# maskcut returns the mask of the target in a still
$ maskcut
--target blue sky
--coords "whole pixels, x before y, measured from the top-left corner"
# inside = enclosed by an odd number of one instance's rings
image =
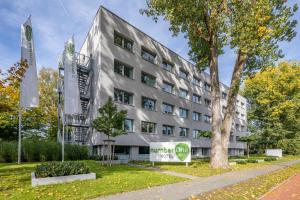
[[[139,9],[147,7],[144,0],[55,0],[0,0],[0,67],[5,69],[20,59],[20,26],[27,18],[31,13],[32,19],[38,69],[42,66],[56,68],[59,55],[63,49],[64,43],[70,36],[75,35],[76,49],[80,47],[90,27],[97,10],[101,4],[157,40],[183,57],[189,59],[187,54],[189,49],[186,40],[182,35],[178,37],[173,37],[170,31],[168,22],[161,20],[156,24],[151,18],[144,17],[139,13]],[[226,53],[219,58],[220,78],[223,83],[229,84],[235,57],[235,52],[226,48]],[[300,25],[298,24],[296,31],[299,32],[292,43],[283,42],[280,45],[285,55],[284,60],[300,60]],[[297,11],[295,18],[300,21],[300,11]],[[288,0],[289,4],[297,3],[297,0]]]

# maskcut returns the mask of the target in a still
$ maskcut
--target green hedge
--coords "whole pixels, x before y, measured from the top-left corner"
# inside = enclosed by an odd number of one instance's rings
[[[38,178],[51,177],[63,176],[72,175],[85,174],[89,173],[89,169],[84,163],[71,161],[67,161],[63,162],[54,162],[44,163],[40,165],[37,165],[35,169],[35,173]]]
[[[61,160],[61,144],[54,142],[50,141],[30,140],[22,140],[22,162],[34,162],[53,161],[57,161]],[[0,162],[17,162],[17,151],[18,147],[17,142],[10,142],[0,141]],[[88,150],[86,146],[82,146],[73,144],[65,144],[65,160],[81,160],[88,159]]]
[[[263,161],[269,161],[267,162],[272,161],[276,161],[278,159],[275,157],[267,157],[263,159],[265,160]]]

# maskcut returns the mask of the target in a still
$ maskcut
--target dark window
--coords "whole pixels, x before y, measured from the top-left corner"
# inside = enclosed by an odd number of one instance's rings
[[[141,55],[143,59],[152,63],[155,64],[155,62],[156,54],[142,47],[141,54]]]
[[[141,82],[149,86],[154,87],[155,87],[156,82],[156,78],[153,76],[144,72],[142,72],[141,77]]]
[[[156,124],[152,122],[150,122],[142,121],[141,127],[141,131],[145,133],[155,133],[156,131]]]
[[[173,135],[174,130],[174,126],[167,125],[163,125],[163,129],[162,134],[165,135]]]
[[[193,112],[193,116],[192,116],[194,121],[201,121],[201,113],[195,112]]]
[[[127,132],[133,132],[133,121],[134,123],[133,119],[125,119],[124,124],[124,130]]]
[[[125,104],[132,105],[133,103],[133,95],[132,93],[128,93],[128,92],[117,89],[114,89],[114,101]]]
[[[196,139],[200,137],[200,135],[201,131],[199,130],[193,129],[192,136],[195,140]]]
[[[226,99],[227,97],[227,93],[223,92],[222,93],[222,99]]]
[[[205,105],[209,107],[211,106],[211,100],[205,98]]]
[[[129,154],[130,152],[130,147],[128,146],[115,146],[114,152],[117,154]]]
[[[150,152],[150,148],[148,147],[141,147],[140,145],[139,150],[139,154],[149,154]]]
[[[173,114],[174,108],[174,106],[170,104],[166,103],[162,103],[162,112],[166,114]]]
[[[208,148],[202,148],[202,155],[205,156],[209,156],[210,154],[210,149]]]
[[[240,136],[236,136],[236,141],[240,141]]]
[[[188,72],[182,69],[180,69],[179,74],[180,77],[184,79],[188,79]]]
[[[204,121],[207,123],[211,123],[211,116],[207,115],[204,115]]]
[[[115,60],[114,61],[114,72],[115,72],[123,76],[125,76],[132,79],[133,77],[133,67],[131,67],[127,65],[122,63],[122,62]]]
[[[164,69],[170,72],[172,72],[174,67],[174,64],[171,63],[165,60],[164,59],[162,63],[163,69]]]
[[[183,98],[188,98],[188,91],[184,89],[180,88],[179,91],[179,96]]]
[[[127,38],[120,34],[115,31],[114,34],[114,43],[119,46],[127,50],[132,51],[133,45],[133,41]]]
[[[163,84],[162,90],[165,92],[170,93],[174,93],[174,85],[173,85],[169,83],[164,81]]]
[[[229,139],[231,143],[232,142],[234,141],[234,136],[232,135],[231,134]]]
[[[193,102],[196,103],[201,104],[202,103],[201,100],[201,96],[197,95],[198,94],[193,94],[192,99]]]
[[[156,108],[156,100],[145,97],[142,97],[142,107],[148,110],[154,111]]]
[[[180,130],[179,135],[182,137],[187,137],[188,135],[188,131],[189,129],[188,128],[180,127]]]
[[[206,82],[205,82],[204,86],[206,91],[211,92],[211,85]]]
[[[179,109],[180,113],[180,117],[183,118],[188,118],[188,109],[181,108]]]
[[[195,85],[201,86],[201,80],[198,78],[194,76],[193,77],[192,83]]]

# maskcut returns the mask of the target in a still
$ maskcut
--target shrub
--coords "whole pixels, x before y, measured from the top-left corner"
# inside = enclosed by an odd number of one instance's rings
[[[258,163],[258,160],[256,159],[247,159],[247,162],[250,163]]]
[[[236,163],[239,164],[247,164],[247,160],[237,160]]]
[[[61,160],[61,144],[52,141],[36,140],[22,140],[22,161],[24,162],[57,161]],[[17,151],[18,147],[17,142],[0,142],[0,162],[17,162]],[[65,144],[65,160],[81,160],[88,159],[88,150],[86,146],[82,146],[73,144]]]
[[[278,159],[275,157],[267,157],[263,159],[265,160],[263,161],[268,161],[268,162],[272,161],[276,161]]]
[[[96,154],[95,154],[91,156],[90,155],[89,159],[99,161],[103,161],[103,157],[106,162],[108,160],[108,156],[107,155],[101,156],[100,156]],[[114,160],[118,160],[118,158],[116,155],[111,159]]]
[[[84,163],[71,161],[67,161],[63,162],[54,162],[44,163],[40,165],[37,165],[35,169],[36,176],[39,178],[50,177],[64,176],[71,175],[85,174],[89,173],[89,169]]]

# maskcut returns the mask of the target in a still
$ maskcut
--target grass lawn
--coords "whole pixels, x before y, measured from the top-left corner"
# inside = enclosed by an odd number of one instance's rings
[[[226,199],[235,200],[239,200],[243,199],[252,200],[257,199],[263,195],[271,189],[290,177],[300,172],[300,164],[297,164],[290,167],[274,172],[269,174],[256,177],[247,181],[230,186],[210,192],[204,194],[200,196],[189,198],[192,200],[228,200]]]
[[[193,160],[191,163],[190,162],[188,167],[185,166],[185,163],[155,163],[155,166],[160,168],[160,169],[173,171],[181,173],[190,174],[190,175],[203,177],[215,175],[220,174],[226,172],[240,170],[255,168],[278,163],[285,162],[291,160],[300,159],[300,157],[294,156],[286,156],[279,160],[269,162],[255,163],[239,164],[231,166],[230,167],[229,169],[212,169],[209,164],[210,163],[206,160],[201,159],[197,160]],[[137,164],[141,164],[147,166],[152,166],[150,162],[136,162]],[[250,157],[250,159],[262,159],[262,157],[260,156],[252,156],[254,157]],[[235,158],[236,159],[231,159],[233,160],[237,159]]]
[[[46,186],[41,186],[34,188],[31,187],[31,172],[33,172],[34,168],[38,163],[26,164],[19,165],[15,164],[0,164],[0,199],[29,199],[27,200],[36,199],[83,199],[116,193],[123,192],[145,188],[160,185],[182,181],[186,180],[186,179],[163,174],[157,172],[131,167],[124,165],[118,165],[110,167],[100,165],[94,161],[84,161],[90,169],[91,172],[95,172],[97,175],[97,179],[95,180],[80,181],[56,185]]]

